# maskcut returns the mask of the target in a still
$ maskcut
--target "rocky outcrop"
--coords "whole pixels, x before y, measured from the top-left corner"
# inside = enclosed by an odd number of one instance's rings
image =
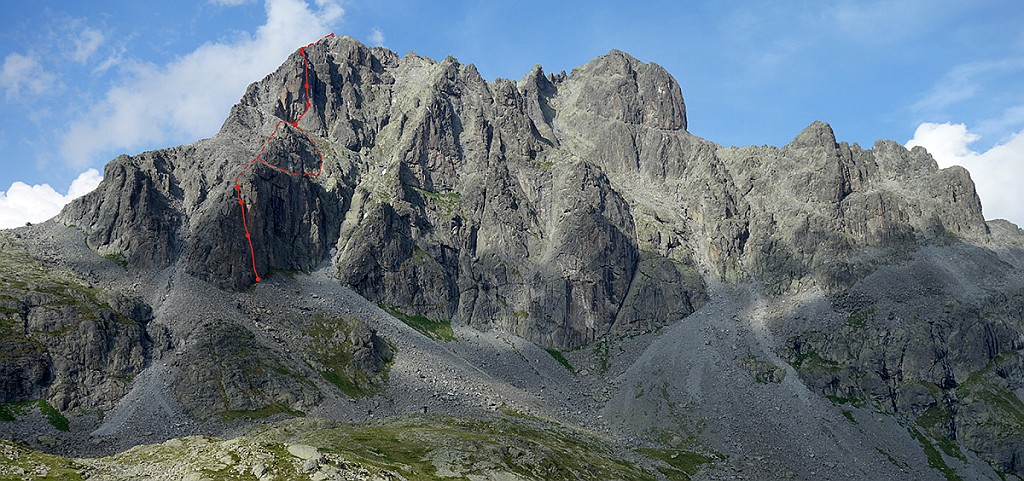
[[[189,416],[204,420],[216,416],[225,421],[241,418],[261,418],[276,413],[297,414],[321,399],[321,394],[314,384],[306,380],[303,372],[296,372],[289,361],[281,354],[261,344],[250,331],[224,320],[211,320],[199,326],[192,339],[196,346],[188,350],[180,362],[182,370],[173,388],[176,398]]]
[[[840,323],[804,332],[789,338],[782,352],[810,388],[830,397],[836,402],[868,405],[906,420],[952,457],[963,457],[960,448],[978,452],[1001,471],[1020,473],[1024,408],[1018,396],[1023,383],[1020,368],[1024,304],[1020,275],[993,252],[967,245],[928,246],[911,254],[898,265],[879,269],[833,300],[834,308],[848,317]]]
[[[933,159],[922,149],[908,150],[892,142],[880,141],[870,150],[837,142],[828,124],[815,122],[782,149],[768,147],[724,148],[718,153],[750,208],[735,216],[731,223],[744,222],[748,226],[746,244],[755,247],[740,254],[740,261],[749,273],[764,281],[770,289],[779,292],[796,288],[810,280],[828,288],[846,288],[871,271],[872,259],[860,256],[864,248],[899,249],[934,240],[952,238],[980,242],[988,236],[988,229],[982,216],[980,202],[969,176],[960,168],[938,169]]]
[[[384,386],[388,378],[390,365],[394,357],[394,351],[391,345],[363,322],[356,318],[330,318],[319,314],[305,331],[310,341],[305,351],[309,353],[307,361],[327,380],[351,397],[367,396],[379,392]]]
[[[67,206],[58,217],[64,222],[82,228],[86,233],[86,242],[100,253],[121,256],[137,267],[165,267],[175,261],[180,249],[179,226],[182,221],[180,203],[183,193],[174,175],[172,161],[190,155],[188,147],[145,153],[135,157],[119,156],[105,167],[103,187],[88,194],[80,201]]]
[[[0,369],[0,402],[21,402],[42,398],[59,410],[108,410],[127,392],[134,376],[143,369],[150,345],[145,326],[151,317],[150,308],[140,301],[89,287],[70,272],[51,272],[5,235],[0,241]]]

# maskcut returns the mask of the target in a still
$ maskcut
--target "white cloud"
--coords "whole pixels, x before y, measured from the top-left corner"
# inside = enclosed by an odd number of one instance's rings
[[[103,43],[106,39],[104,34],[98,30],[90,28],[85,28],[74,42],[75,46],[74,50],[70,55],[72,60],[79,63],[85,63],[96,51]]]
[[[164,65],[158,65],[126,61],[125,76],[107,92],[104,99],[70,124],[61,142],[61,155],[74,166],[90,165],[101,151],[112,149],[129,150],[182,138],[193,139],[211,135],[220,127],[230,108],[242,95],[247,85],[275,69],[294,50],[327,34],[344,14],[338,0],[315,0],[315,9],[302,0],[265,0],[266,22],[252,35],[245,34],[225,42],[204,44],[195,50]]]
[[[1017,132],[1006,141],[983,152],[978,152],[970,148],[971,144],[981,139],[979,135],[973,133],[963,124],[939,123],[922,123],[918,127],[913,138],[906,143],[907,148],[919,145],[925,147],[941,167],[960,165],[968,169],[981,198],[986,218],[1005,218],[1019,225],[1024,225],[1024,204],[1021,193],[1024,182],[1024,131]]]
[[[44,93],[55,85],[56,79],[54,75],[46,71],[35,56],[24,55],[17,53],[11,53],[5,57],[3,63],[0,67],[0,87],[3,91],[6,99],[11,100],[21,95],[23,89],[37,95]]]
[[[95,189],[103,179],[102,175],[95,169],[89,169],[77,177],[71,184],[66,197],[69,201],[87,194]]]
[[[375,46],[382,46],[385,40],[384,34],[380,29],[376,27],[372,29],[371,34],[369,38],[370,42]]]
[[[60,194],[47,184],[34,185],[30,186],[22,182],[14,182],[6,192],[0,191],[0,229],[5,229],[23,226],[28,222],[36,223],[45,221],[56,215],[70,201],[88,193],[95,189],[103,178],[96,169],[89,169],[78,176],[72,183],[66,195]]]
[[[913,138],[907,142],[906,147],[923,146],[930,152],[942,169],[954,165],[963,165],[963,162],[971,156],[978,155],[967,146],[972,143],[982,138],[974,133],[969,132],[965,124],[935,123],[922,123],[918,127]]]

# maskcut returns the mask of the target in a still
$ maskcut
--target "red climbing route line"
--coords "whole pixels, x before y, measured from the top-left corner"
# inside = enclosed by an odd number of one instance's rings
[[[279,120],[270,136],[266,140],[257,154],[239,171],[234,180],[235,189],[238,202],[240,206],[245,237],[249,247],[252,269],[255,275],[255,282],[260,282],[261,278],[257,270],[254,247],[248,226],[245,203],[242,193],[240,178],[251,166],[258,162],[287,174],[300,177],[316,177],[322,172],[323,164],[322,153],[314,141],[304,129],[298,127],[298,123],[308,111],[311,106],[309,76],[309,63],[306,54],[306,49],[334,36],[332,32],[321,39],[299,48],[299,52],[302,56],[304,68],[304,81],[305,101],[304,110],[295,120],[290,122],[283,119]],[[282,127],[282,124],[287,124],[299,131],[313,146],[319,161],[317,171],[313,173],[292,171],[275,164],[269,162],[262,158],[263,153]]]

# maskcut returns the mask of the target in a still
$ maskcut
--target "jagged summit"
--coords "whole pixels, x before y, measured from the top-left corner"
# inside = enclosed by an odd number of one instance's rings
[[[725,149],[686,133],[685,106],[679,85],[664,69],[614,50],[562,76],[546,76],[538,65],[520,81],[485,82],[474,68],[449,57],[439,63],[411,53],[401,58],[384,48],[369,48],[350,38],[336,36],[308,48],[310,99],[305,98],[303,57],[296,52],[275,72],[249,87],[216,136],[189,146],[115,159],[99,189],[69,206],[59,218],[84,228],[90,245],[99,252],[123,254],[133,266],[159,268],[175,265],[222,288],[242,289],[256,280],[246,260],[241,208],[233,201],[231,180],[260,147],[277,120],[293,121],[310,101],[309,113],[294,127],[287,124],[263,154],[269,163],[299,170],[315,162],[317,145],[324,150],[323,175],[315,179],[290,177],[260,164],[240,177],[257,270],[309,270],[330,259],[340,280],[376,302],[405,307],[425,315],[496,326],[552,346],[578,346],[612,331],[644,330],[693,311],[705,296],[698,264],[728,278],[742,278],[771,270],[772,256],[748,248],[749,241],[786,247],[796,269],[783,275],[795,281],[821,269],[831,254],[899,239],[910,241],[948,231],[961,235],[984,235],[986,228],[968,175],[921,165],[927,154],[884,143],[869,151],[838,143],[829,125],[816,121],[783,149]],[[639,201],[655,193],[672,203],[657,205]],[[886,179],[900,179],[900,189],[883,183]]]
[[[827,123],[816,120],[794,138],[794,140],[786,147],[793,148],[809,148],[820,147],[828,149],[834,149],[838,147],[835,135],[831,126]]]
[[[689,133],[681,87],[664,69],[615,50],[567,73],[547,74],[539,64],[518,80],[485,81],[473,65],[368,47],[350,38],[335,36],[309,46],[247,89],[215,136],[189,145],[115,158],[97,190],[69,204],[55,222],[0,235],[0,248],[10,258],[39,258],[36,262],[0,264],[1,345],[16,354],[0,360],[11,403],[44,397],[61,410],[110,411],[77,439],[118,436],[125,446],[158,437],[129,432],[134,422],[161,424],[166,437],[228,431],[262,416],[321,416],[344,420],[411,413],[540,417],[598,432],[666,450],[658,462],[643,450],[645,473],[660,473],[692,438],[728,455],[716,477],[812,477],[824,462],[859,479],[893,479],[940,465],[981,479],[998,471],[1024,475],[1022,332],[1024,239],[1013,224],[987,221],[967,170],[939,167],[926,151],[880,140],[869,149],[842,141],[828,124],[815,121],[782,147],[727,147]],[[49,278],[41,266],[67,270],[67,278]]]
[[[659,65],[652,63],[644,63],[621,51],[613,50],[572,71],[569,78],[578,80],[583,91],[590,91],[576,106],[582,109],[592,109],[597,114],[629,124],[638,124],[665,130],[687,130],[686,111],[680,87],[673,77]]]

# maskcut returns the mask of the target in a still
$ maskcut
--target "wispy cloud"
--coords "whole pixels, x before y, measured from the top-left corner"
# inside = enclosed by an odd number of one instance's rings
[[[242,94],[247,85],[272,71],[295,49],[326,34],[341,18],[344,12],[338,0],[315,0],[315,8],[301,0],[266,0],[266,20],[253,35],[245,34],[224,42],[204,44],[194,51],[164,65],[124,61],[121,65],[124,77],[107,91],[103,100],[70,124],[61,142],[61,156],[73,165],[81,167],[93,163],[100,152],[114,149],[133,150],[145,145],[185,138],[193,139],[214,134],[232,105]]]
[[[982,121],[978,124],[977,131],[986,135],[991,134],[1000,137],[1005,137],[1005,133],[1014,132],[1024,127],[1024,104],[1007,107],[999,116]],[[999,137],[999,141],[1007,140]]]
[[[383,33],[380,29],[376,27],[372,29],[369,39],[370,43],[376,46],[383,46],[385,39],[385,37]]]
[[[99,30],[86,27],[77,37],[74,42],[74,49],[70,55],[71,59],[79,63],[84,63],[88,61],[104,42],[107,37]]]
[[[923,29],[937,28],[943,18],[955,17],[959,11],[970,6],[953,0],[843,0],[838,2],[826,2],[819,4],[823,11],[823,16],[831,21],[826,25],[834,25],[844,38],[863,44],[880,45],[919,35]]]
[[[916,112],[937,112],[955,104],[974,98],[984,89],[984,84],[992,77],[1017,72],[1024,70],[1024,58],[1010,58],[998,60],[975,62],[959,65],[950,70],[929,92],[911,106],[912,110]]]
[[[42,94],[53,87],[56,83],[56,76],[46,70],[35,56],[12,53],[6,56],[0,69],[0,90],[3,90],[6,99],[11,100],[20,96],[23,91],[37,95]]]
[[[124,46],[120,46],[117,50],[113,51],[101,62],[93,68],[92,73],[96,74],[100,74],[105,72],[111,68],[120,64],[122,61],[127,50]]]
[[[28,185],[22,182],[14,182],[6,192],[0,191],[0,229],[19,227],[29,222],[36,223],[45,221],[59,213],[63,206],[72,200],[94,190],[103,178],[96,169],[89,169],[78,176],[70,185],[67,194],[63,195],[59,193],[48,184]]]
[[[922,123],[918,127],[913,138],[906,143],[907,148],[919,145],[925,147],[941,167],[961,165],[970,171],[983,204],[984,211],[987,218],[1005,218],[1019,225],[1024,225],[1024,205],[1020,201],[1020,186],[1024,184],[1024,131],[1020,131],[1011,136],[1008,140],[982,152],[975,151],[970,146],[982,137],[972,132],[963,124],[941,123]]]

